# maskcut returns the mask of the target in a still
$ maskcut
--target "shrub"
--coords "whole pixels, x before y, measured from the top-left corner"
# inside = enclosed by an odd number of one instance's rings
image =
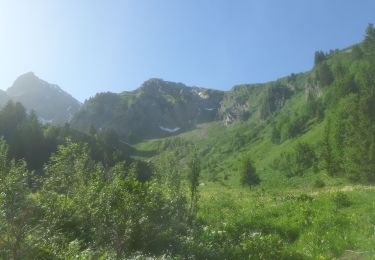
[[[251,159],[249,158],[247,158],[243,161],[242,166],[240,173],[241,174],[240,179],[242,185],[246,185],[250,186],[259,184],[260,183],[260,179],[256,172],[256,169]]]
[[[314,171],[317,164],[317,157],[313,148],[308,144],[303,142],[299,142],[294,148],[294,150],[288,153],[287,152],[283,152],[278,159],[274,160],[274,167],[281,171],[288,177],[299,176],[303,176],[309,169],[313,169]]]
[[[326,186],[324,185],[326,185],[324,181],[320,179],[316,179],[314,183],[314,187],[317,188],[322,188]]]
[[[333,199],[337,208],[341,208],[350,207],[352,205],[352,201],[350,199],[348,195],[342,192],[337,192],[339,193],[335,194]]]

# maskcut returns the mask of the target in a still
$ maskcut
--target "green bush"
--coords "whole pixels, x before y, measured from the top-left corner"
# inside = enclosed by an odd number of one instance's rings
[[[335,204],[337,208],[343,208],[350,207],[352,205],[352,201],[350,199],[348,195],[342,192],[338,192],[338,193],[334,195],[333,199]]]
[[[315,171],[317,163],[317,157],[313,148],[308,144],[304,142],[299,142],[294,148],[293,152],[285,152],[280,155],[280,157],[275,160],[273,164],[273,167],[282,172],[288,177],[299,176],[303,176],[307,171],[311,169]]]
[[[240,173],[240,181],[242,185],[246,185],[251,186],[256,185],[260,183],[260,179],[256,172],[256,169],[251,159],[250,158],[246,158],[242,163],[242,167]]]
[[[326,186],[324,185],[326,185],[324,181],[320,179],[316,179],[314,183],[314,187],[317,188],[322,188]]]

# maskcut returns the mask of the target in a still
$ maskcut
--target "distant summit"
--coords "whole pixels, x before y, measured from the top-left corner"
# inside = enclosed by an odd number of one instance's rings
[[[12,99],[14,101],[22,103],[28,111],[34,110],[42,123],[62,124],[70,121],[73,116],[78,110],[81,105],[79,101],[78,101],[58,86],[47,82],[39,78],[32,72],[29,72],[18,77],[10,88],[7,89],[5,98],[0,91],[0,104],[4,104],[8,99]]]

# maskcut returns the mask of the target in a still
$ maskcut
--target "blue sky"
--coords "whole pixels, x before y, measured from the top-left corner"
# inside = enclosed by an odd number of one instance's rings
[[[7,89],[19,75],[32,70],[41,78],[57,84],[77,98],[82,101],[98,92],[108,91],[117,92],[135,89],[151,76],[192,85],[228,90],[235,84],[263,82],[273,80],[291,73],[309,70],[312,66],[314,51],[343,48],[362,40],[368,23],[375,23],[375,1],[371,0],[272,0],[225,0],[67,0],[0,0],[0,89]]]

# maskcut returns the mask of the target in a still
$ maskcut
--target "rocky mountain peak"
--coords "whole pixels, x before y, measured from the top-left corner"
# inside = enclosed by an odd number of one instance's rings
[[[12,86],[7,89],[6,93],[9,98],[17,102],[21,102],[28,111],[34,110],[42,122],[46,122],[54,124],[62,124],[70,121],[76,111],[77,112],[81,104],[69,94],[56,85],[55,84],[51,84],[41,79],[32,72],[28,72],[18,77],[15,81]]]
[[[218,108],[223,97],[223,91],[212,90],[196,87],[189,87],[181,83],[172,82],[154,78],[144,82],[139,88],[131,92],[124,92],[119,95],[112,94],[110,100],[108,95],[103,96],[99,95],[86,102],[81,109],[72,120],[72,124],[76,127],[82,130],[87,130],[91,125],[98,129],[112,128],[125,140],[130,141],[134,141],[146,138],[154,138],[168,135],[189,129],[193,127],[198,123],[212,121],[218,119]]]

